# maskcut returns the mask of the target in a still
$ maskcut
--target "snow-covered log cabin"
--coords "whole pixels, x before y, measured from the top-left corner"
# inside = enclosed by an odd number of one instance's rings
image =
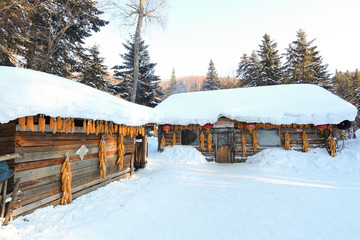
[[[8,165],[3,168],[6,176],[1,181],[8,181],[7,190],[3,191],[0,203],[4,207],[3,216],[10,208],[13,217],[29,213],[40,207],[51,205],[66,204],[75,198],[98,188],[114,180],[131,176],[136,167],[145,167],[146,162],[147,138],[144,127],[148,123],[158,121],[159,116],[156,110],[125,101],[106,93],[73,81],[48,74],[24,69],[5,67],[0,67],[1,84],[0,93],[0,163]],[[20,190],[16,199],[5,204],[6,199],[11,200],[9,193],[16,188]]]
[[[318,86],[306,84],[299,84],[295,85],[283,85],[196,92],[171,95],[155,108],[165,115],[159,127],[158,149],[161,151],[165,146],[174,145],[193,145],[206,156],[208,160],[223,163],[244,162],[247,157],[267,148],[281,148],[306,151],[310,148],[327,148],[332,157],[336,155],[336,134],[338,130],[347,128],[355,118],[357,113],[356,107]]]

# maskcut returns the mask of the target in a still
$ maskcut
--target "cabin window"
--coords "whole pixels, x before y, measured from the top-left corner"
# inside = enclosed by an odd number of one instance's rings
[[[258,145],[262,147],[280,147],[280,138],[279,129],[269,129],[265,130],[257,130],[258,140]]]
[[[196,130],[182,130],[181,133],[181,144],[184,145],[197,145],[198,143],[198,131]]]

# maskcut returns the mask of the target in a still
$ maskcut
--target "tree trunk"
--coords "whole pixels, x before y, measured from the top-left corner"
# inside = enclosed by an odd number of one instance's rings
[[[138,16],[138,20],[135,34],[134,45],[135,49],[134,54],[134,68],[133,79],[133,83],[130,96],[130,100],[131,102],[135,102],[136,98],[136,94],[138,86],[139,76],[139,51],[140,37],[142,25],[144,14],[144,10],[145,0],[140,0],[140,7]]]

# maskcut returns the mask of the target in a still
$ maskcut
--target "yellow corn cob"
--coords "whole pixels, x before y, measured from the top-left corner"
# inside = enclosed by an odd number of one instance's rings
[[[34,131],[34,121],[33,116],[27,116],[27,120],[26,120],[28,128],[32,131]]]

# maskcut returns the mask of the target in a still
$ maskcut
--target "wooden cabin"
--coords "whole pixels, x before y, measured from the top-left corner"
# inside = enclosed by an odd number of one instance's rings
[[[163,101],[156,108],[164,114],[163,122],[159,126],[158,150],[162,151],[165,146],[182,145],[193,145],[210,161],[221,163],[243,162],[251,155],[268,148],[283,148],[306,152],[310,148],[326,148],[332,156],[336,156],[336,145],[337,133],[349,125],[344,123],[354,120],[357,112],[355,107],[322,88],[314,85],[281,85],[275,86],[221,90],[178,94],[173,95]]]
[[[18,216],[27,214],[43,206],[63,204],[69,204],[71,200],[105,185],[110,182],[118,179],[130,177],[136,168],[142,168],[146,166],[147,149],[147,138],[145,128],[146,123],[156,121],[151,118],[157,115],[153,109],[127,102],[118,98],[79,83],[47,74],[23,69],[0,67],[0,76],[6,76],[8,80],[0,91],[0,101],[4,108],[0,114],[0,160],[5,160],[13,174],[11,178],[7,179],[7,188],[0,193],[3,197],[0,200],[3,217],[9,212],[7,221]],[[18,195],[9,202],[5,202],[14,192]],[[19,191],[14,191],[16,187]]]

